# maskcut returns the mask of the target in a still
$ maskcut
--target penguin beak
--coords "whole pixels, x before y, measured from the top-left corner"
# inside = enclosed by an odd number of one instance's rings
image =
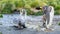
[[[39,8],[42,9],[42,7]]]

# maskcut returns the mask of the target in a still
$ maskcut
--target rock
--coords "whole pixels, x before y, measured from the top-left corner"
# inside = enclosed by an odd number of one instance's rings
[[[45,32],[51,32],[55,29],[44,29]]]

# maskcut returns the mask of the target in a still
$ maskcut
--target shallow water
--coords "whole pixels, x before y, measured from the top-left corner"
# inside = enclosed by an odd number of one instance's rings
[[[60,16],[58,15],[59,16],[54,16],[54,21],[53,19],[55,26],[54,24],[55,28],[54,26],[55,30],[51,32],[38,31],[31,29],[26,29],[20,30],[16,28],[12,27],[9,26],[13,26],[14,23],[13,22],[14,19],[19,18],[19,14],[3,14],[3,18],[0,18],[0,23],[2,23],[2,25],[0,25],[0,31],[4,34],[60,34],[60,26],[57,26],[57,22],[60,22]],[[37,22],[38,20],[39,22],[42,18],[42,16],[27,16],[27,19],[30,20],[30,19]]]
[[[0,24],[1,22],[3,26],[11,26],[15,23],[18,23],[17,20],[23,17],[18,17],[21,15],[19,14],[3,14],[3,18],[0,18]],[[42,22],[42,16],[26,16],[26,19],[30,21],[30,20],[34,22]],[[60,15],[56,16],[54,16],[54,18],[53,22],[60,22]],[[13,24],[14,19],[15,21]],[[23,21],[22,19],[21,21]]]
[[[53,31],[49,32],[41,31],[37,31],[32,29],[28,29],[18,30],[12,27],[0,27],[0,31],[4,34],[60,34],[60,31],[58,30]]]

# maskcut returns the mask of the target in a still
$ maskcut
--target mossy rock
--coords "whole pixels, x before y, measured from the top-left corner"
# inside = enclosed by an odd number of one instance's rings
[[[0,32],[0,34],[2,34],[2,32]]]
[[[0,14],[0,18],[4,17],[2,16],[4,15]]]
[[[58,24],[60,27],[60,22]]]

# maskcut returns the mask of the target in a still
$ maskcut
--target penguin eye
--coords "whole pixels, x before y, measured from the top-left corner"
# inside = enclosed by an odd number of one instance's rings
[[[46,10],[46,7],[43,9]]]
[[[46,10],[46,7],[43,7],[43,10]]]

